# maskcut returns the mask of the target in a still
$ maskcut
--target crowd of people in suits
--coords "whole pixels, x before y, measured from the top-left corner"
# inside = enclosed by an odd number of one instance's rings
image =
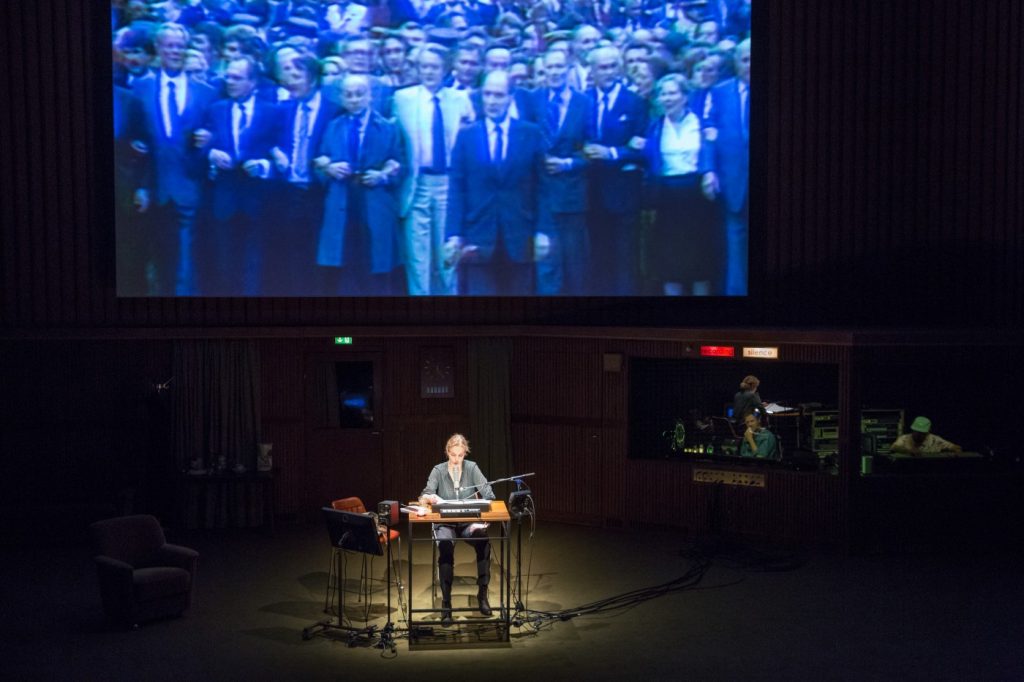
[[[747,293],[750,41],[750,0],[248,0],[112,0],[113,97],[118,293],[131,296],[658,295],[743,295]]]

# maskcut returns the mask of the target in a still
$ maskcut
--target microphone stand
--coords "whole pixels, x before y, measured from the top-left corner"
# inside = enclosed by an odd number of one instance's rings
[[[473,490],[503,482],[516,482],[517,490],[523,488],[523,478],[535,475],[535,471],[525,474],[509,476],[466,488],[459,488],[456,492],[459,496],[462,490]],[[522,527],[521,517],[517,522],[517,543],[518,547],[516,561],[516,577],[519,598],[521,599],[522,589],[521,575]],[[503,605],[502,612],[505,619],[506,633],[510,625],[512,604],[510,598],[506,600],[503,594],[502,599]],[[517,612],[522,610],[521,602],[515,605]],[[511,578],[507,589],[511,592]]]
[[[487,486],[491,486],[495,484],[504,482],[517,481],[520,479],[535,475],[535,472],[525,474],[517,475],[497,479],[473,486],[465,487],[459,487],[456,492],[460,494],[462,490],[467,490],[476,492],[478,488],[481,488]]]

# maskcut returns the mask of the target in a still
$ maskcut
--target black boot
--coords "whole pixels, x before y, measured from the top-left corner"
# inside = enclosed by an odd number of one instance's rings
[[[490,573],[490,569],[489,552],[485,549],[482,556],[478,553],[477,567],[478,579],[477,577],[478,593],[478,609],[481,614],[486,617],[490,617],[493,612],[488,599],[488,588]]]
[[[441,563],[439,566],[439,579],[442,595],[441,623],[443,627],[450,627],[453,623],[451,596],[452,587],[454,575],[454,565],[447,563]]]
[[[487,589],[486,587],[479,588],[478,597],[479,612],[486,617],[490,617],[493,612],[488,600]]]

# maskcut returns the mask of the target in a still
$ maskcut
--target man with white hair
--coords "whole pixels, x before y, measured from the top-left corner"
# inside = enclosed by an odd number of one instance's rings
[[[405,263],[409,295],[448,295],[456,293],[450,269],[444,266],[442,251],[449,198],[449,158],[461,124],[474,119],[471,103],[463,91],[442,87],[443,78],[448,71],[448,54],[443,46],[428,43],[417,51],[417,69],[420,85],[400,89],[395,93],[393,109],[406,146],[407,171],[401,192],[400,213],[404,221]]]
[[[397,226],[397,180],[402,167],[402,145],[397,127],[371,108],[371,83],[365,74],[348,74],[341,83],[345,114],[334,119],[327,128],[314,165],[328,186],[316,260],[327,280],[327,294],[368,296],[393,295],[392,274],[398,263]]]

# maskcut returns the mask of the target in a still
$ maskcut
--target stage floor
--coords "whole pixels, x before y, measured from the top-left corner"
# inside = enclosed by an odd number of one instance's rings
[[[322,618],[330,550],[323,527],[278,525],[276,535],[246,530],[169,534],[169,541],[195,547],[201,555],[192,609],[182,618],[148,624],[136,631],[111,631],[102,620],[95,574],[88,546],[6,548],[0,581],[4,586],[3,661],[11,679],[270,679],[323,680],[380,675],[387,679],[434,678],[437,674],[484,679],[621,679],[640,674],[652,679],[1021,679],[1024,675],[1019,649],[1024,593],[1019,586],[1019,557],[965,555],[850,558],[774,551],[724,544],[709,549],[712,561],[699,584],[616,612],[555,621],[537,633],[528,626],[511,629],[509,645],[441,646],[410,651],[396,604],[392,617],[399,629],[396,655],[363,646],[349,647],[343,636],[325,635],[303,641],[302,630]],[[675,533],[608,530],[540,522],[523,555],[524,579],[531,589],[522,598],[529,609],[554,612],[678,579],[693,567],[692,560],[680,554],[693,548]],[[473,551],[462,542],[456,549],[456,603],[475,604]],[[430,546],[424,542],[416,557],[416,600],[429,600]],[[369,622],[382,625],[387,619],[386,609],[374,604]],[[350,601],[349,617],[360,618],[363,607]],[[497,568],[490,599],[496,605]],[[384,564],[378,559],[373,567],[379,576]]]

